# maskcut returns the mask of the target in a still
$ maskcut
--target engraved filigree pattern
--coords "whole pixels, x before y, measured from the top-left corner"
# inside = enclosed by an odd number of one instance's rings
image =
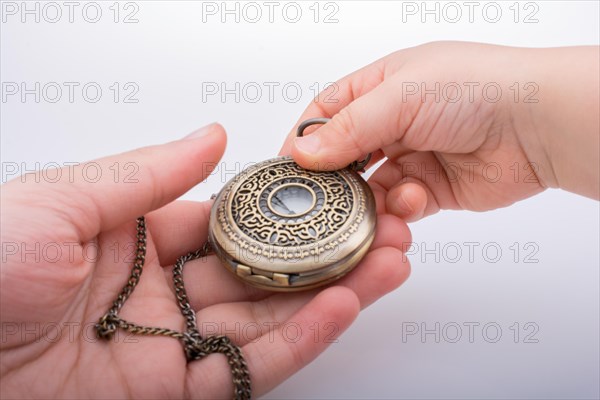
[[[225,187],[217,213],[219,224],[231,242],[246,253],[262,256],[269,259],[298,260],[311,256],[318,255],[341,244],[357,231],[365,216],[366,204],[364,191],[357,179],[351,174],[344,171],[324,172],[314,172],[302,169],[289,159],[281,158],[279,164],[271,160],[254,165],[237,176]],[[326,195],[322,205],[317,205],[309,212],[311,216],[307,220],[289,221],[272,219],[260,210],[260,195],[276,181],[297,183],[296,179],[309,186],[314,182]],[[231,213],[226,212],[229,206]]]
[[[348,219],[353,205],[352,193],[347,182],[342,175],[336,172],[315,173],[300,168],[292,162],[265,168],[247,176],[243,183],[233,195],[231,206],[231,212],[235,223],[244,234],[261,243],[279,246],[300,246],[310,244],[330,236],[339,230]],[[265,194],[286,183],[301,183],[313,188],[314,192],[325,195],[317,206],[298,217],[286,218],[268,214],[265,209],[260,207],[260,202],[265,199]]]

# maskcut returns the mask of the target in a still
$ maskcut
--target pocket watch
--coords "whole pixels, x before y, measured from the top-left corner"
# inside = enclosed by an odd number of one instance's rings
[[[243,281],[263,289],[279,291],[289,291],[309,289],[329,283],[350,272],[366,254],[374,238],[376,220],[375,201],[371,189],[358,172],[364,168],[370,159],[370,154],[366,159],[336,171],[313,171],[305,169],[296,164],[291,157],[278,157],[252,165],[231,179],[214,198],[209,225],[209,244],[226,268]],[[305,129],[310,125],[327,123],[328,118],[314,118],[300,124],[297,135],[302,136]]]

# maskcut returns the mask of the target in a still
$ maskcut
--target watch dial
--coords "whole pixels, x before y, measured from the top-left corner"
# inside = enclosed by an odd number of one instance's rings
[[[313,192],[306,187],[295,184],[282,185],[282,186],[274,191],[272,193],[269,200],[269,205],[272,210],[277,213],[284,216],[293,216],[305,214],[308,211],[315,205],[315,197]]]
[[[323,207],[325,200],[325,194],[322,187],[314,180],[303,177],[290,177],[276,180],[267,185],[260,194],[258,200],[258,207],[262,214],[270,220],[274,222],[279,222],[288,224],[301,223],[315,217]]]

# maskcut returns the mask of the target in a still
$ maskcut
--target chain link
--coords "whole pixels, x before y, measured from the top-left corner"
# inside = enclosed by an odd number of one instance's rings
[[[181,311],[186,321],[186,332],[181,332],[161,327],[145,327],[124,320],[119,317],[118,313],[139,282],[146,256],[146,226],[144,217],[138,217],[137,222],[137,247],[135,259],[129,279],[113,303],[111,307],[95,326],[98,337],[105,340],[110,340],[118,328],[134,334],[172,337],[181,341],[188,362],[201,359],[210,354],[219,353],[226,355],[231,369],[234,387],[234,399],[251,399],[251,385],[249,371],[240,348],[231,342],[227,336],[222,335],[203,338],[198,330],[195,311],[191,307],[184,285],[183,276],[183,268],[185,263],[208,255],[211,250],[210,245],[207,241],[201,248],[178,258],[173,268],[173,278],[177,301]]]

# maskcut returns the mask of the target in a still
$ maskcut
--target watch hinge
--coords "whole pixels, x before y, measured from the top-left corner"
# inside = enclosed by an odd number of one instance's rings
[[[263,283],[271,284],[275,284],[277,286],[288,286],[292,284],[294,280],[298,278],[298,274],[272,273],[268,273],[268,275],[265,274],[252,269],[252,268],[242,264],[237,263],[235,268],[236,274],[242,278],[251,280]]]

